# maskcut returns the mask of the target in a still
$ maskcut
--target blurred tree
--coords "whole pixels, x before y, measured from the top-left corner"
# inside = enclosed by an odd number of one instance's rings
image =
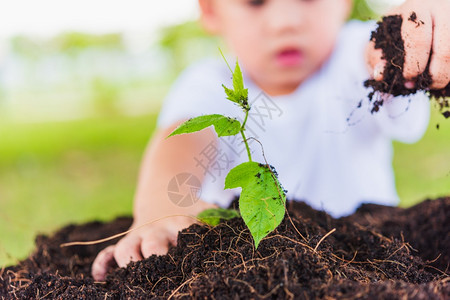
[[[120,88],[113,82],[105,78],[97,77],[92,80],[91,92],[92,94],[91,102],[95,115],[104,116],[116,116],[120,114],[119,110],[118,103],[120,99]]]
[[[75,54],[87,49],[92,48],[123,51],[125,49],[122,38],[122,35],[118,33],[105,34],[99,35],[77,32],[65,32],[54,37],[45,39],[22,35],[15,36],[11,40],[11,47],[13,52],[27,59],[38,59],[43,56],[58,53]]]
[[[123,44],[122,35],[117,33],[98,35],[84,33],[78,32],[67,32],[57,36],[50,41],[58,52],[63,52],[70,53],[77,52],[85,50],[89,48],[98,48],[112,50],[119,50],[121,51],[125,49]]]
[[[378,15],[368,6],[367,1],[368,0],[353,0],[354,2],[353,9],[351,14],[350,19],[357,19],[365,21],[368,20],[377,19]]]
[[[18,35],[11,38],[10,43],[12,52],[20,56],[29,60],[36,60],[45,54],[46,50],[46,45],[45,41],[43,41],[37,38],[33,38],[28,36],[22,35]]]
[[[117,107],[120,100],[119,86],[115,83],[126,77],[120,75],[120,71],[127,70],[123,66],[128,62],[126,50],[122,35],[118,33],[104,34],[93,34],[78,32],[66,32],[50,38],[46,38],[20,35],[10,39],[12,53],[19,64],[17,68],[20,75],[20,89],[16,95],[20,93],[25,101],[30,98],[29,93],[33,95],[32,99],[37,99],[41,102],[46,102],[47,106],[58,107],[58,103],[53,102],[58,93],[70,103],[74,102],[83,103],[89,97],[89,106],[94,113],[101,115],[115,115],[119,112]]]
[[[161,31],[161,37],[158,44],[166,51],[170,57],[172,71],[176,74],[177,73],[186,67],[193,61],[209,55],[216,55],[219,53],[217,48],[220,43],[219,39],[206,33],[199,22],[200,21],[191,21],[164,28]]]

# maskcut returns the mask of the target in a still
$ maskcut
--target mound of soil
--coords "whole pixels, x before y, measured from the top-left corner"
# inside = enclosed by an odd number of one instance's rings
[[[369,99],[373,101],[373,105],[372,112],[376,112],[383,103],[382,97],[376,97],[380,93],[390,94],[394,96],[405,95],[409,95],[421,91],[427,91],[430,97],[435,100],[446,118],[450,117],[449,103],[450,91],[450,84],[443,89],[428,89],[433,81],[429,72],[429,61],[424,72],[415,79],[415,87],[411,89],[407,89],[404,85],[406,80],[403,76],[403,69],[405,58],[404,42],[401,35],[401,28],[403,20],[400,15],[391,16],[383,17],[382,21],[377,23],[379,27],[371,34],[371,39],[375,44],[375,49],[382,49],[383,53],[383,57],[386,61],[386,66],[383,75],[383,81],[368,80],[364,83],[366,87],[370,87],[374,90],[369,95]],[[414,12],[410,16],[407,22],[414,22],[417,27],[424,25],[423,21],[419,20]]]
[[[262,241],[258,249],[254,249],[253,242],[249,232],[242,220],[238,218],[222,222],[214,227],[196,224],[180,232],[177,246],[170,248],[167,255],[150,257],[140,262],[131,263],[125,268],[116,268],[107,277],[106,282],[95,282],[90,275],[90,266],[97,253],[108,244],[60,248],[59,244],[77,240],[92,240],[105,237],[126,230],[131,224],[131,218],[121,218],[106,224],[95,222],[77,226],[73,225],[63,228],[51,237],[39,236],[36,241],[36,251],[27,259],[17,265],[0,270],[0,295],[2,299],[96,299],[189,298],[236,299],[242,298],[303,299],[330,298],[361,299],[450,299],[450,278],[448,274],[450,259],[450,196],[422,203],[409,209],[405,209],[375,205],[363,205],[354,215],[336,220],[324,212],[315,210],[301,202],[288,202],[288,215],[275,231]]]

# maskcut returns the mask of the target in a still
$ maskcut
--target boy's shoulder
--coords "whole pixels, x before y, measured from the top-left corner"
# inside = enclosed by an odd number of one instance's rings
[[[364,37],[364,35],[367,39],[366,40],[367,42],[370,38],[370,34],[376,27],[376,21],[372,20],[367,21],[355,20],[354,19],[346,22],[342,28],[340,34],[341,38],[343,36],[354,36],[355,38]]]
[[[345,73],[349,75],[348,79],[354,80],[353,77],[364,79],[368,76],[364,53],[367,45],[371,37],[371,32],[376,28],[376,21],[368,21],[350,20],[342,27],[338,35],[335,46],[326,66],[326,70],[335,75]]]
[[[185,99],[189,95],[192,97],[199,97],[202,95],[218,94],[223,92],[222,84],[228,85],[232,80],[232,75],[225,62],[222,58],[208,57],[195,61],[182,71],[174,83],[171,88],[171,94],[179,92],[183,93]]]
[[[208,78],[213,79],[222,78],[230,77],[231,73],[228,68],[224,60],[218,58],[212,57],[208,57],[196,61],[190,64],[180,75],[180,77],[185,77],[189,76],[189,77],[194,79],[201,78],[206,79]]]
[[[343,50],[344,51],[351,51],[352,49],[359,52],[361,48],[365,48],[371,37],[371,33],[376,27],[376,21],[371,21],[349,20],[344,25],[341,29],[338,36],[335,51]]]
[[[350,20],[344,25],[339,33],[336,46],[334,51],[360,51],[362,47],[364,50],[371,37],[371,33],[376,27],[376,21],[370,21]]]

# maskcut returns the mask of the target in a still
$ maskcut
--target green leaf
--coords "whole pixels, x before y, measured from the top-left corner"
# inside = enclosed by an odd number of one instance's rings
[[[207,209],[199,213],[197,216],[201,221],[208,224],[212,226],[215,226],[219,224],[221,219],[228,220],[240,216],[238,211],[237,211],[233,209],[215,208],[211,208],[213,209]]]
[[[238,134],[241,128],[241,124],[238,120],[218,114],[212,114],[210,115],[205,115],[190,119],[183,123],[174,130],[168,137],[180,134],[196,132],[206,128],[213,125],[215,130],[219,137],[224,136],[230,136]]]
[[[244,108],[248,106],[248,89],[245,89],[244,86],[243,76],[240,67],[237,60],[236,60],[236,64],[235,69],[233,73],[233,85],[235,97],[239,98],[238,99],[238,103]]]
[[[233,89],[228,88],[224,85],[222,85],[224,89],[228,99],[233,102],[237,103],[244,108],[248,108],[248,89],[245,89],[244,86],[243,76],[241,70],[237,61],[236,60],[236,64],[234,72],[232,72],[233,84]]]
[[[239,104],[240,103],[239,101],[240,99],[238,94],[237,96],[233,90],[228,88],[224,85],[222,84],[223,87],[227,96],[227,99],[231,101]]]
[[[237,60],[236,63],[235,69],[233,73],[233,86],[235,93],[241,95],[243,90],[244,90],[244,87],[243,76]]]
[[[240,212],[243,219],[250,231],[254,239],[256,249],[261,240],[276,228],[284,218],[286,197],[283,189],[275,174],[269,166],[253,162],[245,162],[230,170],[225,180],[225,189],[241,187],[242,191],[240,196],[239,203]]]

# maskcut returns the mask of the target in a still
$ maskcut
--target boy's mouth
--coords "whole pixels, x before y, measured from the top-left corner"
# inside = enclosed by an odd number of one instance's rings
[[[276,62],[280,65],[284,67],[293,67],[299,65],[303,60],[303,56],[302,52],[296,49],[287,49],[279,52],[276,56]]]

